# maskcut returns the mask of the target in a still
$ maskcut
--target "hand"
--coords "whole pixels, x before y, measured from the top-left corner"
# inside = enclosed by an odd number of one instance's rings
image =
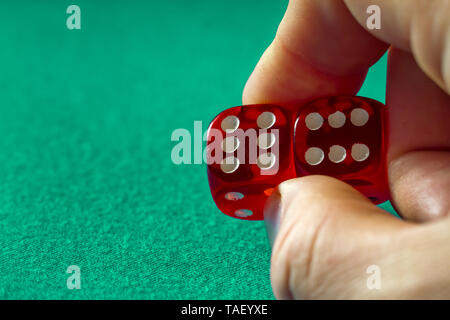
[[[388,172],[392,203],[405,220],[400,220],[372,204],[350,186],[331,177],[313,176],[299,178],[282,183],[266,204],[265,218],[272,244],[271,280],[275,296],[280,299],[301,298],[319,299],[376,298],[390,299],[439,298],[450,299],[450,31],[450,1],[446,0],[346,0],[291,0],[274,40],[262,57],[246,85],[243,96],[244,104],[273,103],[289,105],[316,97],[339,94],[356,94],[368,70],[389,48],[388,79],[386,103],[389,110],[390,123],[388,159]],[[366,30],[367,7],[374,4],[381,8],[381,30]],[[379,267],[381,288],[370,290],[366,284],[370,275],[366,271],[371,264]]]

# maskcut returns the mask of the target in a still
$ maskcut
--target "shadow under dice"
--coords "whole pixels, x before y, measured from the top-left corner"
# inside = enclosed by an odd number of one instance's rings
[[[286,180],[296,176],[293,158],[293,147],[292,136],[293,118],[289,113],[274,105],[251,105],[253,106],[235,107],[224,111],[213,120],[208,130],[207,158],[208,162],[208,175],[212,196],[219,209],[226,214],[237,218],[249,220],[262,220],[265,201],[277,185]]]
[[[302,107],[295,122],[294,135],[294,143],[295,163],[298,176],[317,174],[332,176],[348,183],[371,199],[375,203],[381,203],[388,199],[386,180],[386,147],[385,143],[386,107],[379,102],[366,98],[344,96],[318,99]]]

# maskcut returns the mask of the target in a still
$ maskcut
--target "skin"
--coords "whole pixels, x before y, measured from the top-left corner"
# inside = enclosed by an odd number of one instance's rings
[[[356,94],[369,68],[389,49],[388,80],[386,101],[389,111],[390,123],[388,159],[388,173],[392,203],[404,219],[398,219],[378,208],[350,186],[333,178],[322,176],[310,176],[286,181],[279,186],[266,204],[265,219],[272,246],[271,278],[274,295],[280,299],[450,299],[450,41],[450,0],[314,0],[291,0],[274,40],[262,57],[246,84],[243,95],[243,104],[274,103],[291,106],[314,97],[341,94]],[[381,9],[381,30],[366,30],[366,20],[369,15],[365,12],[369,5],[378,5]],[[381,271],[381,290],[368,290],[366,283],[370,275],[366,271],[369,265],[378,265]]]

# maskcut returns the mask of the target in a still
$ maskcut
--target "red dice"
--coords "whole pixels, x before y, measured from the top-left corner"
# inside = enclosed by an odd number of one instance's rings
[[[255,105],[236,107],[224,111],[212,121],[207,134],[207,156],[209,184],[214,201],[220,210],[226,214],[237,218],[249,220],[262,220],[265,201],[275,187],[282,182],[289,179],[313,174],[330,175],[351,185],[368,197],[376,204],[388,200],[388,192],[386,174],[386,141],[385,137],[386,111],[384,105],[372,99],[357,97],[339,96],[318,99],[294,109],[275,105]]]

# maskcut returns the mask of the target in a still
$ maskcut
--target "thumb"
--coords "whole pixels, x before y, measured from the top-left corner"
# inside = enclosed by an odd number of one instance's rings
[[[280,299],[293,299],[310,298],[314,299],[365,298],[450,298],[450,281],[447,276],[450,265],[450,237],[448,233],[449,219],[422,225],[404,221],[394,217],[374,205],[350,186],[333,178],[322,176],[308,176],[287,181],[281,184],[268,200],[265,210],[265,219],[272,245],[271,280],[275,296]],[[368,285],[369,272],[374,265],[380,272],[380,286],[372,287]]]

